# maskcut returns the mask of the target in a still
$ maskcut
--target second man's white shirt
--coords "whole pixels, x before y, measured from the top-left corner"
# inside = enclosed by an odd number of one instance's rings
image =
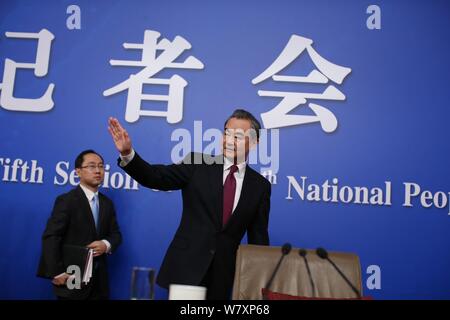
[[[96,194],[98,198],[98,191],[95,193],[86,187],[84,185],[80,184],[81,189],[83,190],[90,204],[91,204],[92,200]],[[111,248],[111,244],[107,240],[103,239],[102,241],[104,242],[107,248],[106,253],[109,253]],[[100,214],[98,218],[100,221]],[[99,206],[100,208],[100,204],[99,202]]]

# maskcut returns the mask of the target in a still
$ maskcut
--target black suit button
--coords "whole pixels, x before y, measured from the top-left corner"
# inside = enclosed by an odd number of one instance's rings
[[[215,254],[215,250],[213,249],[212,248],[209,252],[211,253],[209,254]]]

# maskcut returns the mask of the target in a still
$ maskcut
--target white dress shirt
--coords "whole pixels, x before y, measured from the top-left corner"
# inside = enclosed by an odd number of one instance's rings
[[[233,213],[236,208],[241,194],[244,177],[247,163],[243,162],[237,165],[238,169],[239,170],[234,173],[234,175],[236,182],[236,188],[233,206]],[[223,176],[223,185],[225,182],[226,178],[228,175],[230,171],[230,169],[233,164],[233,162],[228,159],[229,158],[224,157]]]
[[[90,205],[95,195],[97,195],[97,199],[98,197],[98,191],[94,193],[94,192],[86,187],[80,183],[80,186],[81,188],[84,192],[89,202]],[[104,239],[100,241],[102,241],[104,242],[107,248],[105,253],[109,253],[111,248],[111,244],[106,240]],[[99,209],[100,207],[100,202],[99,204]],[[99,214],[99,218],[100,220],[100,216]]]

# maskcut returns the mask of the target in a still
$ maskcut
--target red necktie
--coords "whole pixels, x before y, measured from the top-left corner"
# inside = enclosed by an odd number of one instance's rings
[[[235,194],[236,188],[236,181],[234,175],[235,172],[238,171],[238,167],[235,165],[230,166],[230,171],[226,179],[224,184],[223,195],[223,226],[225,226],[232,214],[234,203]]]

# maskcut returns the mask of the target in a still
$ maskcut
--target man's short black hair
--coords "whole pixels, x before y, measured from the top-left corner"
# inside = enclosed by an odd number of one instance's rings
[[[95,154],[101,158],[102,162],[104,162],[104,160],[102,156],[98,153],[95,151],[91,149],[90,149],[82,151],[76,158],[75,161],[75,168],[81,168],[84,160],[84,156],[87,154]]]
[[[224,128],[225,130],[228,121],[232,118],[248,120],[251,122],[251,127],[256,133],[257,140],[259,140],[259,138],[261,126],[258,120],[249,112],[245,110],[241,109],[236,109],[231,116],[230,115],[226,121],[225,120]]]

